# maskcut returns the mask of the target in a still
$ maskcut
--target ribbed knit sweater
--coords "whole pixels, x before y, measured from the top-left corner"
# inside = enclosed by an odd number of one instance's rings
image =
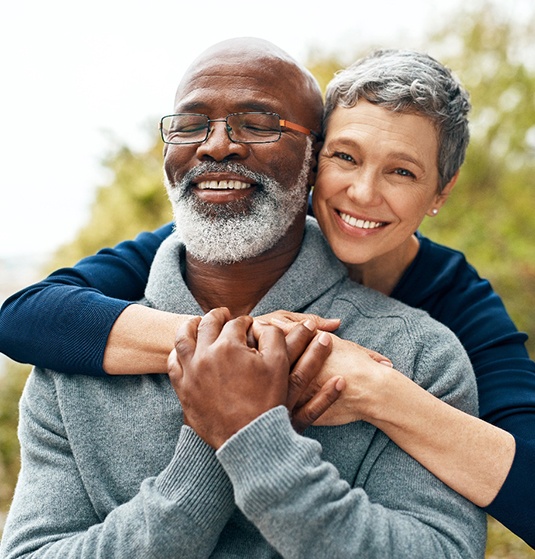
[[[165,374],[116,378],[60,374],[39,368],[32,372],[21,401],[20,437],[22,450],[22,468],[0,551],[1,558],[27,557],[68,558],[136,558],[271,557],[304,558],[364,557],[372,559],[483,558],[485,543],[485,516],[480,510],[439,481],[373,426],[361,421],[338,427],[309,428],[302,436],[295,433],[283,406],[269,411],[237,433],[215,453],[183,421],[181,406]],[[469,360],[457,339],[449,330],[420,312],[349,281],[315,225],[309,222],[301,252],[289,270],[257,305],[252,314],[263,314],[280,308],[342,318],[339,335],[388,355],[399,370],[442,399],[470,413],[477,413],[476,388]],[[163,310],[193,314],[202,312],[181,278],[183,247],[173,236],[163,243],[152,266],[145,303]]]

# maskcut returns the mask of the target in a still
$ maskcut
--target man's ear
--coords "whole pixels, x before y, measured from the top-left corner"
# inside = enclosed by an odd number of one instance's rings
[[[440,193],[436,195],[433,203],[427,212],[427,216],[436,216],[441,207],[445,204],[455,185],[459,176],[460,170],[458,170],[454,175],[451,180],[447,183]]]
[[[323,145],[323,140],[316,139],[313,146],[313,159],[310,168],[309,172],[308,181],[309,188],[312,188],[316,181],[317,172],[318,164],[318,159],[320,151]]]

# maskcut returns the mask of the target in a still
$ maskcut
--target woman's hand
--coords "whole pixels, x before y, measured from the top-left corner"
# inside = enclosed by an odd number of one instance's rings
[[[287,335],[295,329],[297,325],[312,324],[318,329],[331,337],[333,346],[329,356],[319,372],[311,378],[309,385],[303,389],[296,405],[296,409],[300,409],[302,414],[308,414],[308,421],[303,421],[298,430],[303,430],[309,425],[339,425],[366,418],[372,414],[372,406],[376,406],[380,395],[378,384],[384,381],[385,375],[392,366],[390,359],[377,352],[340,338],[333,334],[327,334],[337,329],[340,324],[340,319],[325,319],[317,315],[279,310],[256,318],[262,322],[268,322],[281,328]],[[342,392],[335,396],[332,379],[340,377],[346,382]],[[338,388],[343,387],[342,383],[338,381]],[[315,414],[316,419],[312,420]]]
[[[298,406],[310,398],[334,377],[342,377],[346,385],[339,398],[315,421],[313,425],[339,425],[373,417],[375,408],[381,404],[382,384],[388,380],[388,376],[392,371],[392,364],[389,359],[376,352],[349,341],[340,338],[333,334],[329,334],[333,345],[332,349],[323,366],[319,375],[315,376],[308,388],[303,394]]]
[[[256,317],[255,320],[259,320],[277,326],[283,330],[285,334],[289,333],[295,325],[304,323],[305,321],[310,320],[314,324],[316,329],[330,332],[334,332],[340,325],[340,319],[334,318],[324,318],[314,314],[308,313],[307,314],[287,311],[283,310],[279,310],[267,314]]]
[[[289,411],[294,429],[300,433],[312,424],[327,411],[340,396],[345,387],[345,381],[341,376],[335,374],[326,380],[321,386],[315,381],[332,349],[332,338],[327,332],[318,332],[312,320],[308,319],[303,322],[295,323],[295,327],[288,332],[285,337],[290,367],[290,371],[286,406]],[[258,325],[265,322],[258,320],[253,324],[252,331]]]

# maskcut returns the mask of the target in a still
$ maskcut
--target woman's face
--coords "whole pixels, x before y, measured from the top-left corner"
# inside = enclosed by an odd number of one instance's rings
[[[330,116],[324,145],[319,156],[318,174],[313,196],[313,209],[323,231],[338,258],[346,264],[363,265],[383,256],[395,256],[396,261],[403,260],[403,252],[409,253],[409,247],[415,245],[412,237],[426,214],[442,205],[456,180],[451,181],[442,194],[438,194],[439,175],[437,166],[438,150],[437,134],[433,124],[428,118],[419,115],[395,113],[361,99],[353,108],[337,107]]]

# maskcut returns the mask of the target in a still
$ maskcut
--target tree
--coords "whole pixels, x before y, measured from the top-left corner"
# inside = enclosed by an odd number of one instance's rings
[[[0,533],[2,525],[1,519],[3,511],[6,511],[10,503],[17,478],[20,464],[19,455],[19,448],[17,436],[18,412],[18,402],[29,371],[28,366],[9,361],[5,366],[4,371],[0,376],[1,389],[0,394]]]
[[[108,170],[111,178],[110,183],[98,188],[88,221],[82,228],[73,242],[60,248],[50,265],[50,269],[72,264],[81,258],[95,252],[104,246],[111,246],[124,239],[132,238],[143,230],[152,230],[172,220],[172,211],[164,189],[162,168],[163,160],[161,139],[154,133],[148,150],[144,152],[134,152],[127,145],[118,144],[102,162],[103,167]]]
[[[505,301],[508,309],[519,328],[528,332],[535,338],[535,313],[525,311],[535,307],[535,193],[535,67],[531,56],[535,26],[535,9],[523,22],[511,22],[494,4],[486,2],[477,12],[463,12],[446,24],[443,29],[432,37],[430,44],[439,52],[444,53],[440,57],[457,73],[470,92],[473,108],[471,116],[471,144],[456,188],[438,219],[426,221],[424,231],[438,241],[463,251],[484,277],[488,277]],[[529,343],[530,354],[535,355],[535,339]],[[450,38],[456,34],[460,40],[452,42]]]

